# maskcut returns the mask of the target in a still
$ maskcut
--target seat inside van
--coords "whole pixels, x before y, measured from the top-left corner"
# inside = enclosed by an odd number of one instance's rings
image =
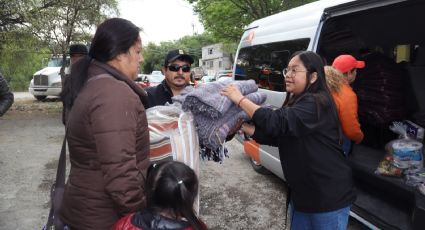
[[[361,144],[353,146],[349,159],[352,166],[358,192],[358,197],[353,207],[356,213],[362,213],[370,218],[376,226],[381,226],[385,229],[416,229],[425,228],[425,196],[414,187],[407,185],[401,177],[391,177],[379,175],[375,173],[379,163],[386,155],[385,145],[399,136],[389,130],[389,126],[395,121],[409,120],[420,126],[425,128],[425,2],[413,0],[381,7],[369,9],[354,10],[350,13],[341,13],[345,9],[330,9],[326,14],[317,48],[317,52],[324,57],[329,65],[339,54],[350,54],[366,62],[366,67],[358,71],[356,80],[352,86],[357,95],[359,107],[359,119],[365,138]]]

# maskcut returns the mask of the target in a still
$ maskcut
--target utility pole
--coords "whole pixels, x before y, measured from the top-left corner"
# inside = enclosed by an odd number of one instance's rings
[[[195,35],[194,27],[195,27],[194,23],[192,21],[192,35]]]

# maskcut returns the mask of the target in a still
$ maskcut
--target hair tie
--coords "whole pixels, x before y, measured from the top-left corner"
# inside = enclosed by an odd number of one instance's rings
[[[179,179],[178,184],[182,184],[183,182],[184,181],[180,180]]]

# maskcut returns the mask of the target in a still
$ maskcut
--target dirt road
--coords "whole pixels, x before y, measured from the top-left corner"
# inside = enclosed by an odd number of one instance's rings
[[[57,160],[64,132],[64,128],[60,120],[60,103],[53,100],[48,102],[37,102],[31,99],[18,99],[11,110],[0,120],[0,230],[15,230],[40,229],[47,217],[49,204],[48,190],[53,180],[57,164]],[[200,179],[201,185],[200,215],[211,229],[284,229],[284,207],[286,190],[278,178],[272,175],[266,176],[257,174],[252,170],[248,160],[242,152],[240,144],[236,140],[228,143],[230,158],[226,159],[223,164],[209,161],[202,162]]]

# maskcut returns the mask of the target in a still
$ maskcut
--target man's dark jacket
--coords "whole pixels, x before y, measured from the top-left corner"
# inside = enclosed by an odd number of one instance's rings
[[[0,118],[8,110],[13,103],[14,101],[14,96],[12,92],[10,92],[9,87],[5,79],[0,75]]]
[[[145,108],[149,108],[160,105],[165,105],[167,102],[171,104],[172,102],[171,98],[174,97],[170,88],[167,84],[165,78],[160,84],[154,87],[150,87],[146,89],[146,91],[148,95],[148,106]]]

